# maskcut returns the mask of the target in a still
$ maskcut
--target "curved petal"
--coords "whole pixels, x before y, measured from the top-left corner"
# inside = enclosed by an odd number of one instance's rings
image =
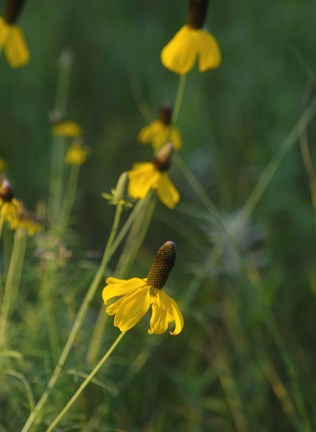
[[[154,299],[152,307],[153,313],[150,322],[150,328],[148,331],[149,334],[162,334],[167,330],[170,323],[175,323],[175,329],[169,334],[174,335],[178,334],[182,331],[184,324],[183,317],[175,301],[163,291],[160,291],[155,299]]]
[[[137,199],[144,198],[148,194],[151,189],[156,187],[159,179],[160,175],[159,171],[155,169],[154,165],[151,163],[141,163],[134,166],[133,169],[128,172],[129,178],[128,194],[133,198]]]
[[[11,26],[7,24],[5,20],[1,17],[0,18],[0,48],[3,48],[5,45],[6,41],[11,29]]]
[[[199,65],[199,69],[201,73],[207,70],[216,68],[220,65],[221,61],[221,53],[217,42],[215,38],[208,32],[204,30],[198,30],[198,45]]]
[[[119,300],[119,304],[116,311],[116,315],[114,321],[114,326],[118,327],[122,331],[126,331],[135,326],[140,319],[145,315],[148,310],[150,306],[150,297],[148,289],[146,285],[143,289],[142,287],[132,294],[126,295],[121,299]]]
[[[172,209],[176,206],[180,199],[180,196],[178,192],[171,181],[168,175],[169,174],[162,174],[160,177],[157,188],[157,193],[159,197],[163,204]]]
[[[17,26],[13,25],[8,36],[7,37],[5,45],[5,50],[8,61],[11,67],[18,68],[23,66],[29,62],[30,55],[29,50],[24,37],[22,30]]]
[[[175,149],[175,150],[179,150],[182,146],[182,140],[180,132],[178,128],[174,126],[171,127],[170,136],[170,141],[173,145]]]
[[[141,143],[146,144],[152,141],[156,135],[157,134],[162,130],[163,126],[162,122],[158,120],[155,120],[148,125],[141,129],[141,130],[138,135],[138,139]]]
[[[126,280],[119,279],[110,277],[105,280],[107,284],[103,290],[102,294],[102,298],[105,304],[107,303],[109,299],[119,296],[132,293],[138,289],[146,285],[146,282],[142,279],[138,278],[134,278]]]
[[[181,28],[166,46],[162,49],[161,56],[161,61],[164,66],[172,71],[177,73],[181,75],[188,73],[193,67],[195,63],[197,55],[197,48],[196,41],[194,36],[195,30],[186,25]]]

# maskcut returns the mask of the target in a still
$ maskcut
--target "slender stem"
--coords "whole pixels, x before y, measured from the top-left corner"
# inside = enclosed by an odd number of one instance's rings
[[[183,101],[185,87],[186,79],[186,75],[181,75],[179,79],[179,81],[177,93],[174,105],[173,113],[172,118],[172,122],[175,123],[176,123],[179,115],[181,106]]]
[[[108,359],[123,338],[127,332],[122,332],[117,338],[95,367],[79,387],[78,389],[55,419],[46,430],[45,432],[51,432],[54,428],[68,411],[84,390]]]
[[[63,231],[65,231],[68,225],[71,212],[75,199],[77,188],[80,169],[80,166],[76,165],[71,165],[70,168],[69,176],[64,199],[62,211],[62,216],[61,218],[63,226]]]
[[[265,169],[243,208],[239,216],[239,226],[243,226],[247,222],[268,186],[271,180],[277,171],[283,160],[294,145],[299,137],[300,131],[306,127],[314,116],[316,108],[316,96],[315,96],[305,110],[296,124],[282,143],[277,152]]]
[[[300,137],[300,147],[302,158],[306,172],[308,177],[311,197],[312,203],[314,210],[315,214],[315,218],[314,222],[316,223],[316,176],[309,147],[308,139],[307,135],[306,126],[301,130]]]
[[[101,263],[83,301],[77,314],[74,323],[60,357],[46,388],[24,426],[22,432],[28,431],[36,418],[39,415],[59,377],[78,332],[83,322],[90,304],[94,296],[105,271],[108,262],[113,252],[113,242],[118,228],[123,206],[117,206],[114,220],[112,228],[103,256]]]
[[[17,288],[16,283],[20,278],[18,272],[22,270],[22,265],[20,264],[20,260],[23,260],[23,256],[25,248],[25,234],[22,229],[18,229],[15,233],[14,240],[6,281],[4,290],[4,294],[1,313],[0,338],[0,347],[3,348],[5,347],[6,339],[6,333],[9,315],[12,304],[12,300],[14,296],[15,292]]]

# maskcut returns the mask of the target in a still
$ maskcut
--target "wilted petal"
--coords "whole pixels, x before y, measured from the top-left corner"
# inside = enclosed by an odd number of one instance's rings
[[[221,61],[221,55],[219,47],[217,42],[215,38],[208,32],[203,30],[199,30],[198,35],[199,43],[198,41],[199,63],[199,69],[201,73],[207,70],[216,68],[220,65]]]
[[[138,278],[134,278],[126,280],[119,279],[110,277],[105,280],[107,284],[103,290],[102,295],[103,300],[106,305],[109,299],[119,296],[132,293],[139,288],[145,286],[146,282],[142,279]]]
[[[197,48],[196,41],[194,37],[194,30],[186,25],[181,28],[171,40],[163,49],[161,53],[161,60],[163,65],[170,70],[179,74],[183,75],[189,72],[193,67],[196,60],[197,54]]]
[[[28,47],[21,29],[17,26],[13,25],[14,26],[10,26],[10,31],[7,37],[5,44],[5,50],[8,61],[11,67],[16,68],[24,66],[29,61],[30,55]]]
[[[145,198],[151,189],[156,187],[160,175],[159,171],[157,171],[152,163],[140,163],[133,166],[133,169],[128,172],[129,178],[128,194],[133,198],[138,199]]]
[[[178,192],[171,181],[168,175],[169,174],[162,174],[160,177],[157,188],[157,193],[159,197],[163,204],[172,209],[176,206],[180,199],[180,196]]]
[[[150,306],[150,297],[149,292],[147,286],[139,289],[137,291],[131,294],[125,296],[119,300],[120,302],[119,306],[116,311],[116,315],[114,321],[114,326],[118,327],[122,331],[126,331],[130,329],[137,324],[138,321],[145,315],[148,310]]]

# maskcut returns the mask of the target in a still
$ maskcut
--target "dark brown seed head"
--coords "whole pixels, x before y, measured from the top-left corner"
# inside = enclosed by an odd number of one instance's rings
[[[14,195],[12,187],[10,183],[7,179],[4,179],[0,188],[0,200],[3,202],[10,202],[14,197]]]
[[[168,241],[162,245],[156,254],[154,260],[147,277],[147,284],[153,289],[162,289],[164,286],[175,263],[176,257],[176,247],[175,243],[171,241]]]
[[[188,20],[188,24],[194,29],[201,29],[204,25],[206,19],[207,11],[208,4],[209,0],[189,0]]]
[[[7,0],[5,8],[3,15],[4,20],[9,24],[14,24],[17,20],[22,8],[25,1],[26,0]]]
[[[169,171],[172,154],[174,150],[174,147],[172,143],[166,143],[159,151],[155,156],[153,162],[154,165],[157,170],[161,172]]]
[[[173,110],[171,105],[166,103],[162,103],[159,109],[159,119],[163,124],[167,126],[171,124]]]

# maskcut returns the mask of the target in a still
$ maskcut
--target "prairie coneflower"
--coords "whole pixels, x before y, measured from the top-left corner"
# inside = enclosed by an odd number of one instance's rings
[[[174,323],[174,330],[169,334],[176,335],[182,331],[184,324],[183,317],[175,301],[162,290],[175,263],[176,255],[176,250],[175,245],[172,241],[168,241],[161,246],[156,255],[146,279],[134,278],[127,280],[123,280],[111,277],[106,280],[107,285],[103,290],[102,297],[105,304],[114,297],[123,296],[106,308],[106,312],[110,315],[115,315],[114,326],[118,327],[121,331],[127,331],[136,325],[152,306],[152,312],[148,334],[161,334],[166,332],[170,323]]]
[[[12,68],[18,68],[23,66],[28,63],[30,56],[28,47],[26,43],[22,29],[15,24],[17,20],[25,0],[7,0],[3,16],[0,17],[0,49],[4,50],[9,63]]]
[[[171,142],[176,150],[180,149],[182,145],[181,135],[179,129],[175,126],[172,125],[172,107],[167,104],[162,104],[159,111],[159,118],[153,121],[142,129],[141,130],[138,135],[138,138],[141,143],[146,144],[151,143],[152,147],[155,151],[159,150],[162,146],[168,142]]]
[[[52,131],[53,135],[71,138],[75,138],[79,137],[83,135],[83,130],[80,126],[80,125],[72,121],[64,119],[66,120],[63,120],[53,121]]]
[[[73,165],[80,166],[85,163],[86,160],[89,153],[89,150],[87,146],[83,145],[82,140],[79,138],[72,143],[67,152],[65,156],[65,164],[69,165]]]
[[[173,145],[170,143],[166,143],[154,158],[153,162],[138,163],[133,166],[132,170],[128,171],[129,181],[128,193],[132,198],[141,199],[146,197],[150,190],[155,189],[160,200],[169,208],[174,208],[177,204],[179,202],[180,196],[178,192],[171,181],[167,172],[170,166],[171,157],[173,150]]]
[[[22,202],[19,202],[19,204],[17,214],[15,218],[11,221],[10,225],[11,229],[24,229],[31,236],[32,236],[36,233],[42,228],[42,224],[35,214],[32,213],[28,211]]]
[[[15,197],[10,183],[6,178],[2,182],[0,189],[0,216],[5,220],[11,224],[17,217],[20,203]]]
[[[209,69],[213,69],[218,67],[221,61],[221,54],[216,39],[207,31],[203,29],[204,24],[207,12],[208,0],[189,0],[188,23],[181,28],[171,40],[163,49],[161,53],[161,60],[164,66],[172,71],[182,75],[187,74],[194,66],[198,59],[200,73]]]

